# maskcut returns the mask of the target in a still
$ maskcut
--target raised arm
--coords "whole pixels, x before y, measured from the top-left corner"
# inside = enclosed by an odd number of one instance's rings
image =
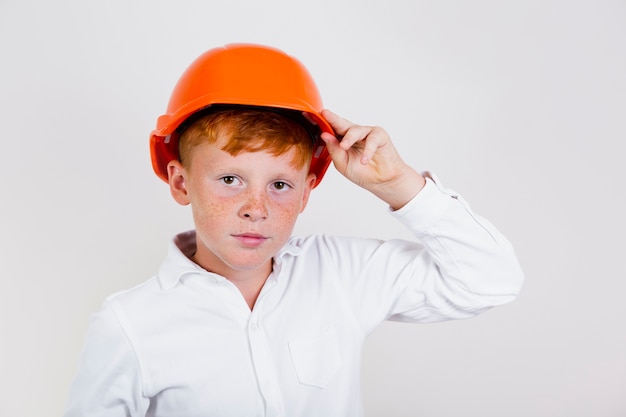
[[[328,110],[324,110],[322,114],[331,125],[338,137],[325,133],[321,135],[326,144],[336,169],[348,179],[363,188],[368,190],[387,203],[394,210],[400,209],[420,192],[426,183],[424,177],[402,160],[386,131],[379,127],[357,125],[340,117]]]

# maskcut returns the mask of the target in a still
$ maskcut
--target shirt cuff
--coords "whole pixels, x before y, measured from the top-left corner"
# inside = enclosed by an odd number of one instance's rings
[[[455,192],[445,189],[435,175],[427,171],[423,173],[426,180],[426,185],[416,196],[400,209],[394,211],[390,209],[392,216],[396,218],[408,228],[415,233],[421,233],[426,231],[441,219],[447,211],[459,197]]]

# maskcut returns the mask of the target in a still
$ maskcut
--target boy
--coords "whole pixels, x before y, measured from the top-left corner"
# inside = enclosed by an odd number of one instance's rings
[[[383,320],[429,322],[470,317],[516,298],[523,276],[508,241],[490,224],[472,213],[462,199],[445,191],[427,173],[424,177],[402,161],[384,129],[356,125],[324,109],[311,77],[297,60],[277,50],[255,45],[231,45],[206,52],[186,70],[174,90],[166,114],[160,117],[150,142],[154,171],[167,183],[176,202],[191,205],[195,230],[176,236],[157,275],[142,285],[109,297],[91,323],[79,371],[72,388],[65,416],[188,416],[362,416],[359,371],[363,339]],[[340,173],[389,204],[391,214],[408,227],[420,241],[357,239],[317,235],[302,238],[290,237],[296,220],[305,207],[313,188],[319,183],[331,160]]]

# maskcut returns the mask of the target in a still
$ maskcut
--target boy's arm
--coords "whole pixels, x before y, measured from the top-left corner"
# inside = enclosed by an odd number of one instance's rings
[[[428,322],[471,317],[493,307],[513,300],[521,288],[523,274],[510,243],[491,223],[475,214],[460,196],[444,188],[426,172],[429,181],[403,162],[385,131],[379,128],[358,126],[326,110],[324,115],[342,141],[329,134],[322,135],[336,168],[351,181],[370,191],[389,204],[393,215],[418,237],[419,243],[393,240],[350,248],[340,247],[329,248],[328,257],[339,256],[335,264],[349,297],[367,329],[384,319],[419,322]]]
[[[331,125],[341,140],[331,134],[323,133],[322,137],[332,158],[335,168],[348,179],[363,188],[368,190],[387,203],[394,210],[400,209],[418,194],[425,185],[425,178],[402,160],[386,131],[379,127],[363,126],[357,125],[336,115],[328,110],[324,110],[322,114]]]
[[[106,303],[103,309],[92,318],[83,349],[78,372],[72,384],[65,412],[63,417],[113,417],[124,416],[141,417],[145,416],[150,399],[143,397],[139,364],[131,344],[116,317],[110,305]]]

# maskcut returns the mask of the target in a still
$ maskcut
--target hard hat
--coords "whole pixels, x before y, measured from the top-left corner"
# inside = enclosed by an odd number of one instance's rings
[[[167,163],[178,158],[178,139],[181,125],[198,111],[219,105],[231,105],[252,106],[294,113],[298,115],[315,140],[310,170],[317,175],[315,186],[319,184],[331,161],[330,157],[324,143],[318,136],[323,132],[334,133],[327,121],[321,116],[322,102],[319,92],[309,72],[298,60],[277,49],[253,44],[230,44],[222,47],[211,49],[200,56],[187,68],[178,81],[171,95],[166,113],[158,117],[156,129],[151,132],[150,145],[152,165],[157,176],[163,180],[168,182]]]

